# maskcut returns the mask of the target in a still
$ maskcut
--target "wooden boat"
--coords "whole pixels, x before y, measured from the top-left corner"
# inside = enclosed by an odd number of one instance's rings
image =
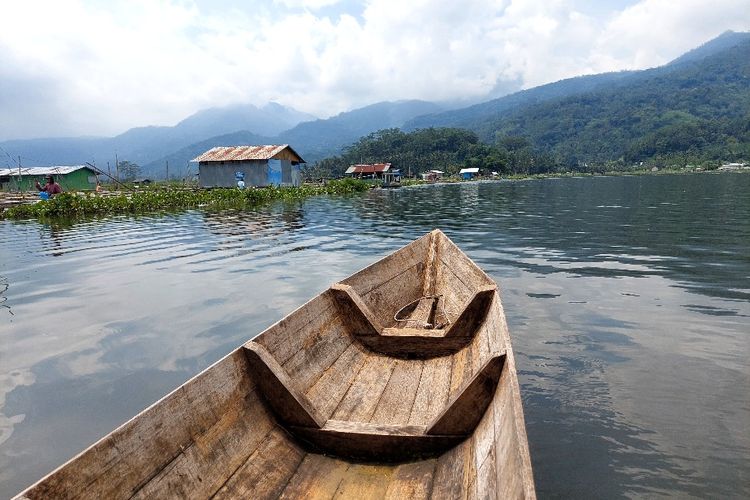
[[[334,498],[536,498],[515,365],[502,306],[494,282],[437,229],[330,288],[236,350],[20,494],[18,498]]]

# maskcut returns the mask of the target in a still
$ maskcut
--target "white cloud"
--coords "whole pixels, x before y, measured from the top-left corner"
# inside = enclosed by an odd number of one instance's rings
[[[337,4],[341,1],[339,0],[273,0],[273,3],[279,5],[283,5],[289,8],[305,8],[315,10],[325,7]]]
[[[414,0],[371,0],[352,11],[351,2],[335,0],[268,0],[245,7],[240,3],[222,0],[220,8],[178,0],[101,1],[71,0],[57,2],[0,0],[4,21],[0,41],[0,138],[74,134],[114,134],[136,125],[172,124],[200,108],[239,102],[263,103],[273,100],[323,117],[378,101],[411,98],[431,100],[479,98],[496,89],[521,85],[525,88],[584,73],[649,67],[663,63],[727,29],[750,30],[750,12],[746,0],[682,1],[642,0],[620,9],[582,0],[537,2],[530,0],[465,0],[461,2]],[[337,14],[323,14],[332,7]]]

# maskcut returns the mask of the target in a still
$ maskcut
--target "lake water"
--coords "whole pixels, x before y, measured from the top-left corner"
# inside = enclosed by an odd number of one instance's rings
[[[750,497],[750,174],[703,175],[576,178],[416,187],[374,192],[348,198],[318,198],[245,212],[208,213],[200,211],[142,217],[117,217],[73,223],[0,223],[0,498],[16,493],[334,282],[436,227],[442,229],[499,283],[516,353],[536,483],[540,497]]]

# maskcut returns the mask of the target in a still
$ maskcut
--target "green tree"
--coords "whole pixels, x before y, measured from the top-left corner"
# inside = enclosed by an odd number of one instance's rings
[[[141,167],[137,164],[129,161],[121,161],[118,165],[119,174],[121,180],[128,181],[132,181],[136,179],[139,175],[141,171]]]

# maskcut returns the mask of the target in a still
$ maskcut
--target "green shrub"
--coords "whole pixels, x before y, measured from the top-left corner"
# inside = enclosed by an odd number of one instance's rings
[[[342,195],[363,192],[370,189],[370,185],[363,181],[352,179],[334,180],[322,186],[306,185],[295,187],[282,187],[274,186],[241,190],[234,188],[183,190],[162,189],[158,190],[144,190],[131,193],[105,196],[94,193],[64,193],[56,196],[49,200],[43,200],[36,203],[9,208],[0,214],[0,218],[13,219],[82,216],[105,214],[136,213],[204,207],[209,208],[242,208],[251,207],[277,200],[297,200],[319,195]]]

